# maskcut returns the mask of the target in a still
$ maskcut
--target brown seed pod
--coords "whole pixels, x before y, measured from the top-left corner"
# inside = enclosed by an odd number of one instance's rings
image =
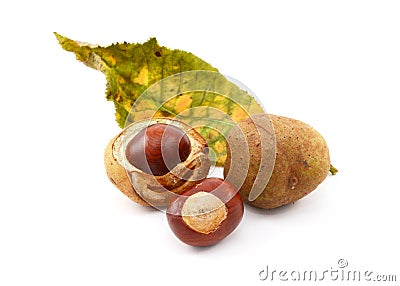
[[[228,156],[224,168],[224,177],[228,176],[232,178],[239,176],[245,176],[244,183],[239,186],[235,185],[234,180],[227,179],[233,183],[239,190],[245,202],[257,207],[267,209],[271,209],[294,202],[304,197],[316,188],[328,175],[330,168],[330,160],[328,147],[323,137],[314,129],[310,126],[298,120],[280,116],[273,115],[269,115],[274,130],[276,141],[276,159],[272,174],[263,192],[254,201],[249,201],[249,195],[258,170],[260,166],[261,151],[259,135],[255,126],[261,119],[265,120],[266,115],[256,115],[253,119],[249,118],[241,122],[231,130],[227,137],[230,144],[243,144],[243,142],[236,140],[238,132],[245,135],[251,158],[248,170],[243,170],[238,164],[233,170],[231,160],[232,154],[228,151]]]
[[[210,162],[207,154],[208,150],[207,143],[198,132],[188,125],[180,121],[168,118],[155,118],[136,122],[128,126],[109,143],[105,152],[105,166],[107,174],[113,184],[132,200],[142,205],[161,206],[166,206],[171,199],[206,177],[210,167]]]

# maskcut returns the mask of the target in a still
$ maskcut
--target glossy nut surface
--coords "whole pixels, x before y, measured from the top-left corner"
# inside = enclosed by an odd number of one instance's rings
[[[177,194],[181,194],[189,188],[207,177],[211,163],[207,153],[207,141],[191,126],[181,121],[174,119],[162,117],[154,117],[154,118],[138,121],[131,124],[124,129],[116,136],[110,142],[105,151],[105,166],[107,174],[114,185],[132,200],[143,205],[149,205],[158,208],[160,207],[164,209]],[[160,176],[156,176],[143,171],[129,162],[126,157],[126,147],[140,132],[148,127],[158,124],[172,125],[180,130],[188,137],[190,144],[190,152],[185,161],[179,163],[165,175]],[[179,154],[175,157],[180,157]]]
[[[191,149],[190,140],[184,131],[175,126],[161,123],[157,123],[149,126],[139,132],[126,146],[125,154],[128,161],[137,168],[149,174],[157,176],[161,176],[166,174],[178,164],[186,160],[190,153]]]
[[[208,178],[203,181],[195,185],[183,193],[169,204],[167,211],[167,219],[170,227],[176,236],[185,243],[194,246],[206,246],[214,244],[220,241],[230,234],[239,224],[243,216],[244,208],[241,196],[232,184],[219,178]]]

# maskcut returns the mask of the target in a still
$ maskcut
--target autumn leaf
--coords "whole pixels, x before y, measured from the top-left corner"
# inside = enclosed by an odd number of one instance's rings
[[[159,45],[156,39],[152,38],[142,44],[119,43],[104,47],[72,40],[55,33],[60,44],[65,50],[75,53],[77,59],[92,68],[103,72],[107,78],[106,98],[114,103],[116,111],[116,120],[121,129],[135,121],[155,116],[176,117],[196,128],[207,140],[210,148],[215,152],[216,165],[223,165],[226,157],[226,149],[225,136],[233,124],[253,114],[264,113],[263,109],[251,95],[218,72],[214,67],[191,53],[175,49],[170,49]]]

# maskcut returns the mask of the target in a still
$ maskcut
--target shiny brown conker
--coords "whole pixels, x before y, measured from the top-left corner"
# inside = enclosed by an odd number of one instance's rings
[[[184,131],[177,127],[172,125],[161,123],[156,123],[145,128],[138,133],[127,145],[125,151],[126,158],[132,165],[146,173],[157,176],[161,176],[166,174],[180,163],[185,161],[191,152],[191,143]]]
[[[242,219],[244,211],[244,207],[242,199],[235,187],[227,181],[217,178],[208,178],[193,186],[171,201],[166,211],[168,223],[174,234],[184,243],[194,246],[206,246],[214,244],[220,241],[229,235],[239,224]]]

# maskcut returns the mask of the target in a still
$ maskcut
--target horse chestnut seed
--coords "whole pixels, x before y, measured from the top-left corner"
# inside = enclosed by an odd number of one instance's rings
[[[214,244],[220,241],[230,234],[239,224],[243,216],[244,208],[241,196],[232,184],[219,178],[208,178],[193,186],[171,201],[167,209],[167,219],[170,227],[176,236],[185,243],[194,246],[206,246]]]
[[[207,142],[195,128],[179,120],[163,117],[154,117],[136,121],[125,128],[109,142],[105,151],[104,161],[107,174],[113,184],[131,200],[145,206],[166,207],[173,198],[207,177],[211,163],[208,154],[208,147]]]
[[[125,151],[126,159],[135,167],[149,174],[157,176],[161,176],[166,174],[178,164],[186,160],[190,153],[191,149],[191,144],[189,139],[185,132],[176,126],[161,123],[157,123],[147,127],[139,132],[127,145]]]

